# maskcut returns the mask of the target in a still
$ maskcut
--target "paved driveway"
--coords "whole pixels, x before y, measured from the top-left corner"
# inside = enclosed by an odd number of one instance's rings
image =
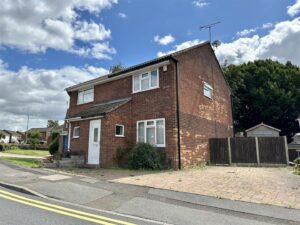
[[[131,177],[128,177],[112,180],[116,182],[139,185],[172,190],[194,193],[216,197],[251,202],[269,204],[300,209],[300,176],[292,174],[291,169],[285,168],[263,168],[241,167],[216,167],[211,166],[201,169],[193,169],[178,171],[171,171],[160,173],[149,174]]]

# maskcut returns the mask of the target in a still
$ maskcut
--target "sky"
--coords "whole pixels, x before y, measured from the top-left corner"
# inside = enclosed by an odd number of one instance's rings
[[[208,40],[208,30],[199,30],[200,26],[216,22],[221,22],[212,28],[212,41],[220,39],[221,43],[215,52],[219,60],[220,64],[227,63],[239,64],[258,59],[270,58],[284,63],[288,60],[300,67],[300,0],[190,0],[34,0],[2,0],[0,11],[0,129],[18,130],[25,131],[27,126],[27,119],[29,114],[29,128],[36,127],[45,127],[48,119],[58,120],[63,122],[68,104],[68,96],[64,89],[72,85],[107,74],[110,66],[121,63],[126,67],[140,63]]]

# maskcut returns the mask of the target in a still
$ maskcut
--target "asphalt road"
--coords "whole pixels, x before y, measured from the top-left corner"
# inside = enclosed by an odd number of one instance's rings
[[[2,188],[0,188],[0,225],[88,225],[97,224],[110,225],[121,224],[125,225],[142,224],[163,224],[145,220],[141,218],[133,218],[112,213],[89,210],[83,207],[66,205],[55,201],[47,200],[33,196],[16,192]]]

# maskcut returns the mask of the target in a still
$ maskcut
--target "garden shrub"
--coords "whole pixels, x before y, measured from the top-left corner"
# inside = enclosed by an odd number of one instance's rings
[[[165,163],[166,159],[165,152],[163,149],[159,149],[147,143],[138,143],[132,150],[132,151],[129,156],[128,161],[128,167],[131,169],[153,169],[151,170],[161,169],[165,168]]]
[[[51,137],[52,141],[50,144],[48,150],[49,148],[49,152],[51,155],[55,155],[58,152],[59,148],[59,135],[60,133],[55,131],[51,133]]]
[[[300,164],[300,157],[299,157],[295,159],[294,162],[294,163],[299,164]]]

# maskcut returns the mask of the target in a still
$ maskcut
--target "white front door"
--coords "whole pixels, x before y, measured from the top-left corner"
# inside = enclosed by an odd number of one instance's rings
[[[91,120],[90,123],[89,136],[89,140],[88,159],[88,164],[95,165],[99,165],[100,159],[100,138],[101,124],[101,120]]]

